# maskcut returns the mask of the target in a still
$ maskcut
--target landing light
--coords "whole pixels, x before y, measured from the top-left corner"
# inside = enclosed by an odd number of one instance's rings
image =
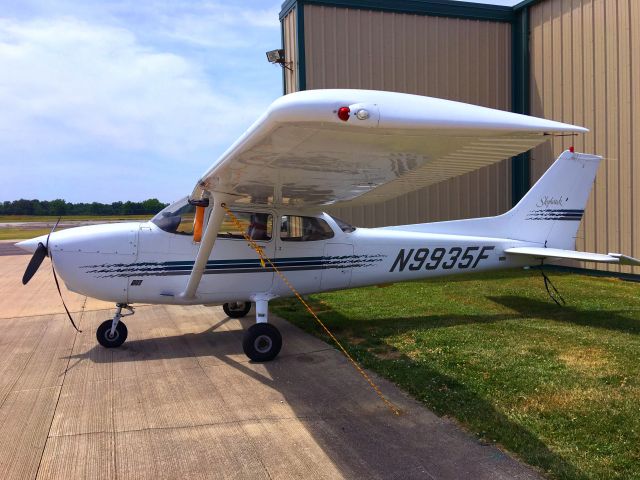
[[[357,111],[356,116],[359,120],[365,120],[369,118],[369,113],[368,111],[364,109],[361,109]]]

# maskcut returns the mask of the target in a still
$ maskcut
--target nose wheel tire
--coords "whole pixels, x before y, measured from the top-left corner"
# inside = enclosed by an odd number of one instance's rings
[[[223,304],[223,309],[225,313],[228,317],[235,318],[242,318],[246,316],[249,312],[251,308],[251,302],[231,302]]]
[[[99,344],[106,348],[116,348],[122,345],[126,340],[128,332],[126,325],[121,321],[119,321],[112,336],[111,333],[112,320],[107,320],[100,325],[97,330],[96,333],[97,340]]]
[[[244,352],[252,361],[259,362],[265,362],[273,360],[277,356],[281,349],[282,345],[282,338],[280,333],[276,327],[267,323],[257,323],[248,328],[244,334],[243,341],[243,348]]]

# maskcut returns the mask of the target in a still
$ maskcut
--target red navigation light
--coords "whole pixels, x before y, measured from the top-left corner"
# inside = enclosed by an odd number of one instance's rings
[[[350,113],[350,108],[348,107],[340,107],[338,110],[337,115],[342,121],[346,121],[349,119]]]
[[[575,152],[575,150],[574,146],[570,146],[569,149],[570,152],[573,153]]]

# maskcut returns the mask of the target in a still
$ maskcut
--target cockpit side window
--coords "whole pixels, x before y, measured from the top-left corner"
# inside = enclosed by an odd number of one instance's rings
[[[252,240],[267,241],[271,239],[273,227],[273,217],[270,213],[233,211],[240,224],[240,228],[226,213],[218,234],[218,238],[245,239],[244,234],[248,235]],[[150,220],[165,232],[183,235],[193,235],[196,207],[188,203],[188,198],[186,197],[167,207]]]
[[[280,237],[282,241],[315,241],[333,238],[334,233],[330,226],[323,219],[315,217],[307,217],[288,215],[284,215],[281,220]]]
[[[233,211],[240,224],[240,228],[226,213],[217,237],[221,238],[244,239],[244,234],[248,235],[251,239],[259,241],[268,241],[272,238],[273,222],[273,216],[267,213],[257,212],[243,212]]]

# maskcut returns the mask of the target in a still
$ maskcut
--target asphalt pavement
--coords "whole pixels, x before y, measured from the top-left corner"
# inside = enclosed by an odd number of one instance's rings
[[[4,256],[21,255],[28,255],[29,253],[21,249],[15,245],[16,241],[0,241],[0,257]]]

